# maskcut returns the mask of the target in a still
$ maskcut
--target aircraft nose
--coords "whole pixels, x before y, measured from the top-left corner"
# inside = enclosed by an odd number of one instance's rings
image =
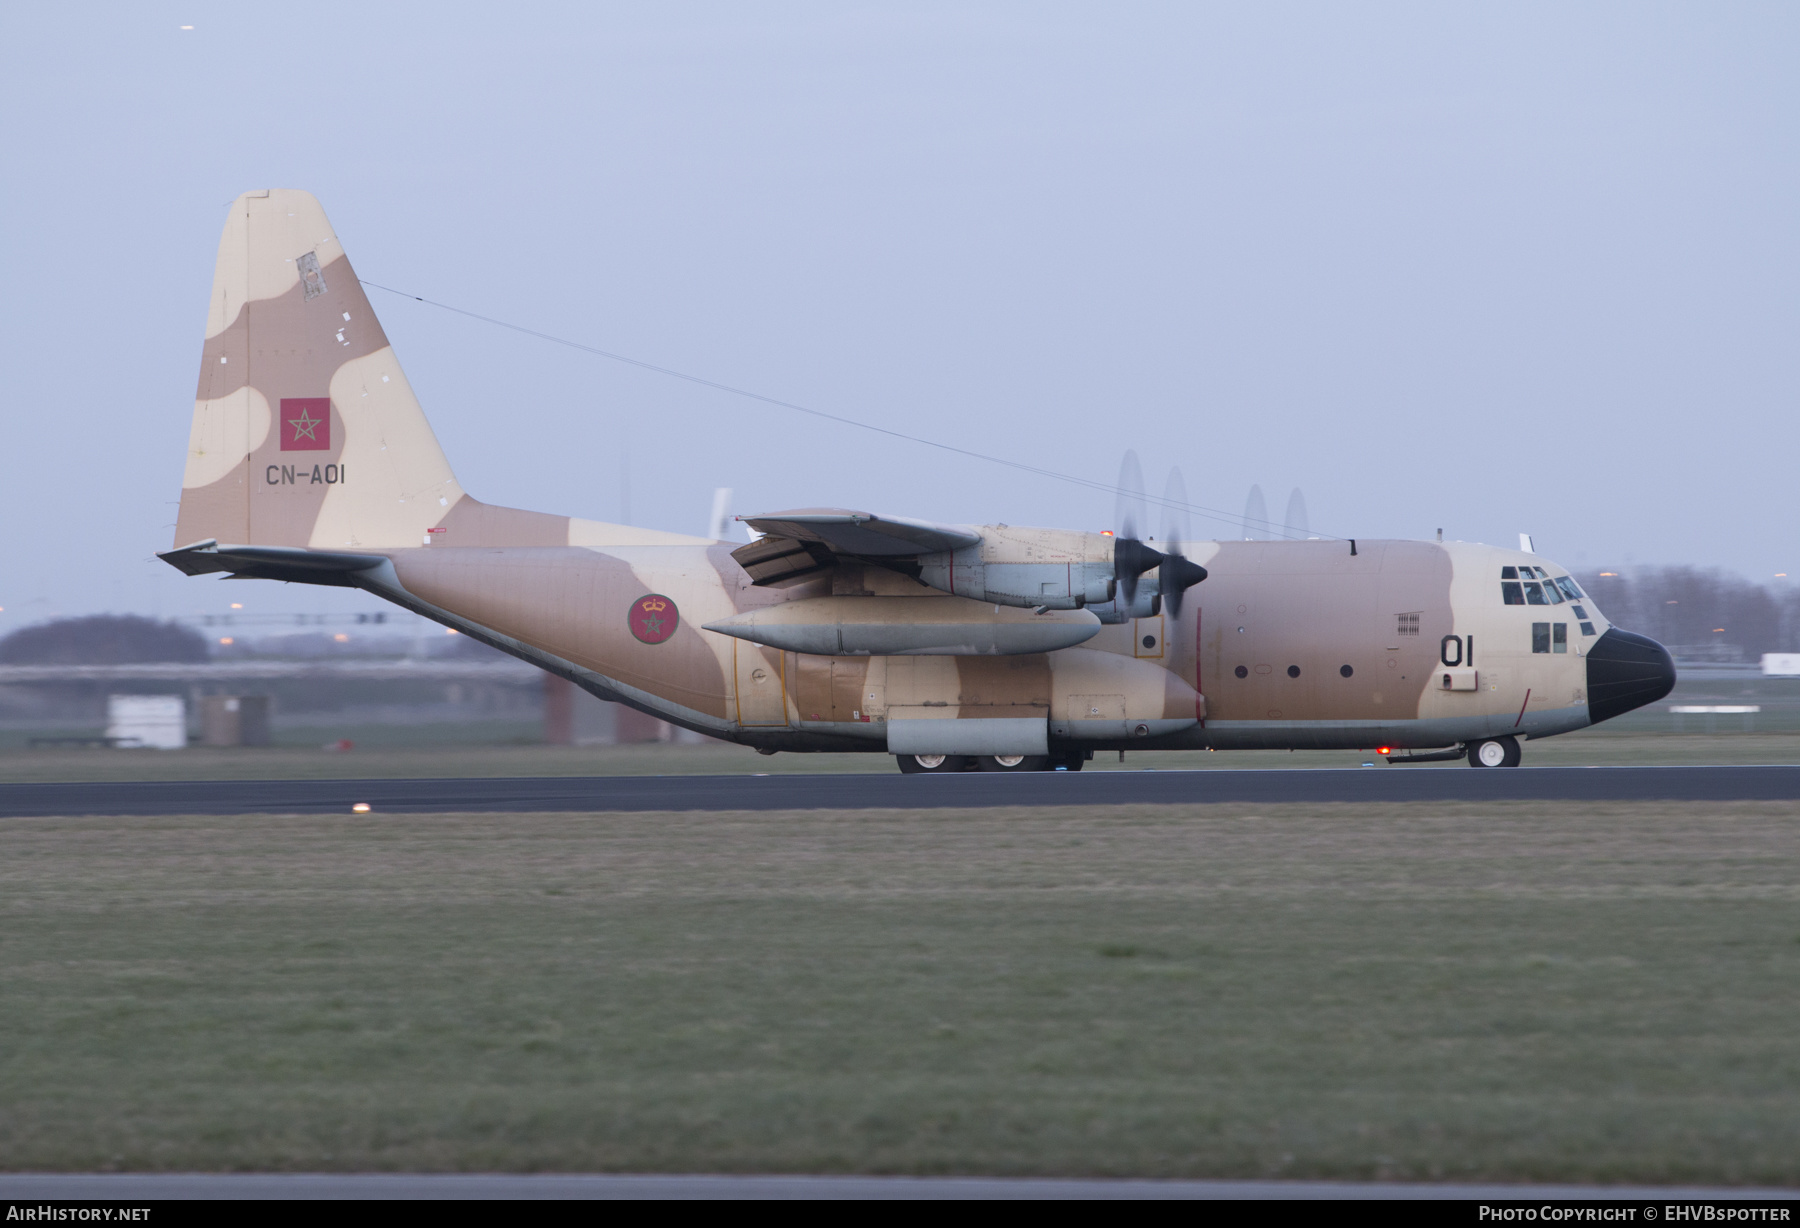
[[[1654,639],[1612,627],[1595,642],[1586,657],[1587,686],[1590,721],[1595,724],[1659,700],[1671,692],[1676,680],[1676,670],[1669,651]]]

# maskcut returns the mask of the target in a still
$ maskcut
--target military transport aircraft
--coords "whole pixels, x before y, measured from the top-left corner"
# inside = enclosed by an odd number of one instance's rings
[[[1252,748],[1408,748],[1397,761],[1463,758],[1483,768],[1518,764],[1521,740],[1579,729],[1663,697],[1675,681],[1671,657],[1659,643],[1612,626],[1563,569],[1532,553],[1475,544],[1388,540],[1148,542],[1128,533],[937,523],[858,510],[814,508],[743,517],[762,536],[747,545],[486,505],[461,489],[319,203],[305,191],[261,190],[234,202],[218,250],[174,549],[160,556],[182,571],[360,588],[571,680],[595,695],[763,752],[888,752],[905,772],[1077,770],[1097,751]]]

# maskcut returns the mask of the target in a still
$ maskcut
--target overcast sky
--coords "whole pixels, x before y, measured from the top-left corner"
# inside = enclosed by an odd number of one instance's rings
[[[1316,531],[1345,536],[1449,537],[1512,544],[1521,530],[1562,564],[1684,562],[1798,576],[1795,412],[1800,383],[1800,9],[1790,4],[1285,4],[1223,5],[467,5],[4,5],[0,196],[8,278],[0,354],[10,384],[0,488],[6,538],[0,632],[59,611],[360,610],[374,599],[328,590],[183,578],[152,556],[170,547],[214,255],[227,204],[244,189],[297,186],[317,194],[361,277],[543,331],[854,418],[1110,484],[1126,446],[1139,451],[1153,491],[1178,463],[1193,503],[1239,512],[1257,482],[1276,516],[1299,485]],[[464,487],[484,501],[615,521],[628,471],[632,523],[698,533],[717,485],[735,488],[735,512],[835,504],[947,521],[1106,527],[1112,497],[706,390],[372,291],[371,298]],[[1195,536],[1233,533],[1196,519]]]

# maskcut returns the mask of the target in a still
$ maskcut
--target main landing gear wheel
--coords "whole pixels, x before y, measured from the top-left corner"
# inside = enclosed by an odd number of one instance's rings
[[[1474,767],[1518,767],[1522,758],[1522,751],[1516,738],[1507,736],[1471,742],[1468,748],[1468,763]]]
[[[904,774],[934,773],[938,774],[968,771],[969,761],[967,756],[927,755],[897,755],[898,769]]]
[[[979,770],[986,772],[1025,772],[1049,770],[1051,764],[1048,756],[1038,755],[1002,755],[998,756],[981,756],[978,762]]]

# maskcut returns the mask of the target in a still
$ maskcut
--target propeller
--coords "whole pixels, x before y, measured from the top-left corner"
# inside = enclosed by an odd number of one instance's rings
[[[1207,573],[1203,567],[1190,561],[1181,553],[1183,544],[1187,539],[1187,499],[1185,485],[1178,468],[1172,468],[1165,487],[1163,515],[1163,543],[1165,548],[1158,565],[1158,586],[1172,618],[1178,620],[1185,590],[1206,579]]]
[[[1302,538],[1307,537],[1309,532],[1306,504],[1302,491],[1297,487],[1291,492],[1283,525],[1289,534]]]
[[[1148,520],[1141,467],[1134,451],[1128,450],[1122,460],[1115,513],[1114,571],[1124,607],[1129,608],[1134,601],[1141,576],[1152,569],[1158,570],[1158,590],[1170,604],[1172,615],[1178,617],[1183,592],[1206,577],[1206,570],[1180,555],[1180,543],[1186,536],[1185,487],[1178,471],[1172,472],[1165,490],[1163,542],[1172,548],[1165,554],[1138,537],[1139,527]]]
[[[1259,485],[1253,484],[1247,498],[1244,515],[1244,531],[1243,536],[1245,540],[1268,540],[1271,536],[1268,529],[1268,514],[1263,493]]]
[[[1134,450],[1128,449],[1123,456],[1116,491],[1115,518],[1114,573],[1127,607],[1133,602],[1141,574],[1159,565],[1161,554],[1139,539],[1140,526],[1147,522],[1147,508],[1142,470]]]

